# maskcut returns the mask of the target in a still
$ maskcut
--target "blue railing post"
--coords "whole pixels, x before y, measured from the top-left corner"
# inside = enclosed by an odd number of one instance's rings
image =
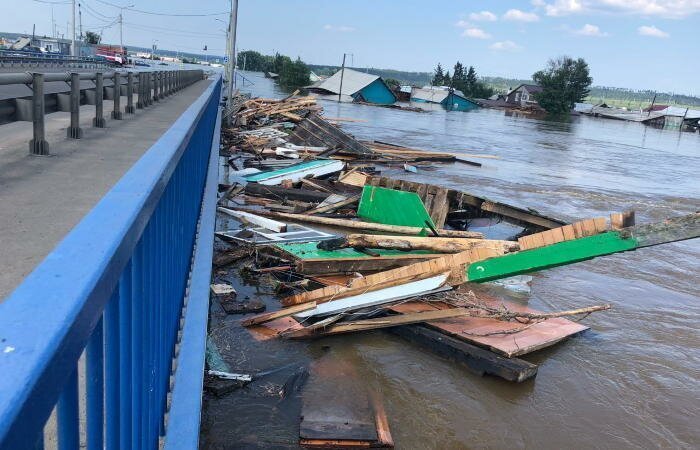
[[[57,405],[57,414],[58,446],[59,450],[73,450],[79,448],[79,413],[77,363],[72,372],[67,379],[59,398]]]
[[[103,322],[101,318],[91,336],[86,349],[86,404],[87,426],[87,450],[102,450],[104,445],[104,360]]]

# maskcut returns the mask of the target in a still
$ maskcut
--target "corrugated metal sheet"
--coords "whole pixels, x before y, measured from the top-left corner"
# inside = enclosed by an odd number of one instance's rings
[[[339,71],[327,79],[313,85],[313,88],[318,89],[322,89],[338,95],[340,88],[341,72],[343,72],[342,90],[342,94],[351,96],[381,77],[365,73],[346,68],[344,71]]]

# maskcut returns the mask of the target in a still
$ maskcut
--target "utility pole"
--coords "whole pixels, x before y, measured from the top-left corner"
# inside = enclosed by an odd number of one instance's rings
[[[71,54],[72,56],[76,56],[76,39],[75,41],[76,35],[76,1],[72,0],[72,35]]]
[[[232,107],[233,90],[235,83],[236,57],[236,49],[235,44],[236,40],[237,18],[238,0],[231,0],[231,7],[229,31],[229,56],[228,78],[227,97],[227,109]],[[230,114],[227,118],[227,123],[230,123],[231,119]]]
[[[341,100],[342,92],[343,80],[344,72],[346,57],[346,53],[343,54],[343,59],[342,63],[341,70],[340,87],[338,95],[338,101],[340,104]]]
[[[79,26],[79,40],[82,41],[83,37],[82,22],[82,18],[81,5],[79,2],[78,6],[78,10]]]

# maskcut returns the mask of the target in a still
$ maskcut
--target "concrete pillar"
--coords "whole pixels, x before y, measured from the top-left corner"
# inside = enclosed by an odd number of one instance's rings
[[[114,107],[112,113],[112,118],[116,120],[122,120],[122,114],[120,105],[121,89],[121,77],[120,73],[115,71],[113,80],[114,82],[114,96],[113,103]]]
[[[143,95],[144,87],[144,73],[140,71],[137,75],[138,79],[138,86],[137,90],[138,90],[137,96],[138,94],[137,103],[137,109],[143,109],[144,107],[143,101],[144,93]]]
[[[80,73],[71,73],[71,82],[70,103],[71,121],[70,126],[67,131],[68,138],[79,139],[82,137],[82,131],[80,128],[79,120],[80,102]]]
[[[49,147],[48,143],[45,139],[45,111],[44,88],[44,75],[41,73],[32,73],[33,80],[32,85],[33,93],[32,104],[33,138],[29,143],[29,153],[35,155],[49,155]]]
[[[160,99],[159,86],[160,88],[160,81],[161,71],[157,71],[153,73],[154,79],[153,100],[153,101],[157,103]]]
[[[95,117],[93,120],[93,126],[99,128],[104,128],[105,124],[105,120],[103,114],[103,99],[104,93],[103,76],[103,72],[96,72],[95,77]]]
[[[147,72],[146,75],[146,81],[145,85],[146,89],[145,96],[145,105],[149,107],[152,103],[152,77],[153,73],[151,72]]]
[[[133,91],[134,85],[133,72],[128,72],[127,77],[127,104],[125,110],[126,114],[134,114],[135,112],[133,101]]]
[[[159,99],[163,99],[165,96],[165,83],[166,71],[162,71],[160,75],[159,82]]]

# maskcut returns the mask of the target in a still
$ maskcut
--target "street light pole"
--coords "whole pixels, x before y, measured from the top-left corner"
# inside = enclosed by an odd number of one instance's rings
[[[75,41],[76,35],[76,1],[72,0],[72,33],[71,54],[72,56],[76,56],[76,39]]]
[[[228,41],[229,55],[228,79],[227,94],[227,108],[232,108],[233,89],[235,82],[236,50],[235,46],[236,38],[237,18],[238,0],[231,0],[231,7],[229,31]],[[230,114],[227,118],[227,124],[231,122]]]
[[[338,101],[340,104],[341,100],[343,82],[344,71],[346,58],[346,54],[344,52],[343,57],[343,59],[341,69],[340,86],[338,94]]]

